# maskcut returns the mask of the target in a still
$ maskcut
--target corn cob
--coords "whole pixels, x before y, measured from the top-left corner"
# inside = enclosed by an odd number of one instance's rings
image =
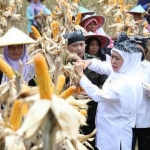
[[[22,105],[22,115],[26,115],[29,109],[29,104],[26,102],[25,101]]]
[[[79,111],[82,115],[87,116],[87,110],[83,109],[80,109]]]
[[[62,3],[65,7],[69,9],[70,7],[69,3],[68,3],[64,1]]]
[[[48,67],[46,61],[44,57],[41,53],[37,53],[39,54],[36,54],[34,58],[35,70],[36,74],[39,87],[40,93],[41,100],[42,99],[50,99],[51,101],[52,97],[53,87],[52,88],[51,79],[48,71]]]
[[[63,87],[65,83],[65,79],[66,79],[64,75],[59,75],[57,81],[56,90],[55,91],[56,95],[59,95],[62,90]]]
[[[81,20],[81,13],[78,13],[75,20],[75,25],[79,25],[79,24]]]
[[[124,12],[123,11],[124,6],[122,4],[120,7],[120,13]]]
[[[81,86],[77,86],[79,87],[76,87],[75,93],[78,94],[84,91],[82,87]]]
[[[79,3],[79,0],[74,0],[74,3]]]
[[[21,124],[22,118],[22,102],[20,100],[16,100],[14,103],[11,113],[9,121],[10,123],[10,127],[11,125],[14,130],[20,129],[19,128]]]
[[[126,5],[124,9],[127,10],[129,10],[131,6],[131,4],[127,4],[129,5]]]
[[[75,92],[76,88],[75,86],[72,86],[70,87],[62,93],[60,95],[61,98],[66,99],[70,96]]]
[[[118,4],[120,5],[124,5],[124,0],[119,0]]]
[[[121,19],[120,16],[117,16],[116,18],[116,22],[119,23],[121,23]]]
[[[39,14],[37,15],[41,16],[43,14],[43,10],[40,10]]]
[[[60,12],[61,11],[59,7],[57,6],[55,6],[55,10],[58,12]]]
[[[67,15],[69,22],[72,22],[72,13],[71,9],[67,9]]]
[[[54,38],[58,35],[59,31],[59,22],[55,21],[54,20],[51,24],[52,34],[53,32],[53,38]]]
[[[35,27],[36,26],[31,26],[31,28],[33,32],[35,37],[37,38],[41,37],[40,33],[39,32]]]
[[[10,79],[12,79],[15,75],[15,74],[12,68],[1,58],[0,59],[0,70]]]

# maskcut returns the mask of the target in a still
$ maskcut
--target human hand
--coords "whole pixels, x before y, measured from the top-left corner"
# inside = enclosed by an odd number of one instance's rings
[[[75,61],[74,66],[75,71],[81,79],[82,76],[84,76],[83,70],[84,68],[84,64],[81,62],[76,62]]]
[[[42,18],[42,15],[36,15],[35,14],[34,19],[38,19]]]
[[[80,60],[82,59],[78,60],[77,62],[81,62],[83,65],[83,69],[86,69],[90,64],[91,66],[92,60],[91,59],[85,60]]]
[[[43,14],[43,18],[46,19],[47,18],[47,14]]]

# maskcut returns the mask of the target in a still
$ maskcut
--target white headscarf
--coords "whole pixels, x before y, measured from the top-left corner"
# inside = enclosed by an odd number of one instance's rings
[[[141,61],[142,53],[138,52],[136,53],[132,53],[120,50],[113,48],[112,51],[115,51],[121,55],[124,61],[123,64],[118,72],[115,72],[112,70],[111,74],[104,84],[103,89],[109,90],[114,92],[118,94],[121,105],[123,112],[128,112],[126,113],[133,112],[135,113],[137,108],[140,104],[142,100],[143,91],[142,88],[142,81],[141,83],[138,74],[140,72],[141,68]],[[133,122],[135,122],[134,120]]]
[[[141,61],[142,53],[139,52],[135,53],[130,53],[125,51],[119,50],[115,48],[114,47],[111,51],[111,52],[114,51],[120,54],[122,57],[124,61],[123,64],[118,72],[114,72],[113,69],[111,75],[113,79],[125,77],[138,78],[138,76],[137,72],[139,72],[141,68]]]

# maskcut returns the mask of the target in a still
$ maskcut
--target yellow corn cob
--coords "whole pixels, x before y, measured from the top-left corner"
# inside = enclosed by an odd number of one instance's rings
[[[57,80],[56,91],[55,90],[56,95],[59,95],[62,90],[62,89],[64,86],[66,79],[64,75],[59,75]]]
[[[57,6],[55,6],[55,10],[58,12],[60,12],[61,11],[59,7]]]
[[[74,0],[74,3],[79,3],[79,0]]]
[[[43,14],[43,10],[40,10],[39,14],[37,15],[41,16]]]
[[[117,2],[117,0],[113,0],[113,4],[116,4]]]
[[[124,12],[123,11],[124,6],[122,4],[120,7],[120,13]]]
[[[76,87],[75,93],[78,94],[84,91],[82,87],[81,86],[77,86],[79,87]]]
[[[31,28],[33,32],[35,37],[37,38],[41,37],[40,33],[39,32],[35,27],[36,26],[31,26]]]
[[[72,22],[72,13],[71,9],[67,9],[67,15],[69,22]]]
[[[120,16],[117,16],[116,18],[116,22],[119,23],[121,23],[121,19]]]
[[[76,88],[75,86],[72,86],[70,87],[62,93],[60,95],[61,98],[66,99],[70,96],[75,92]]]
[[[52,34],[53,32],[53,38],[54,38],[58,35],[59,31],[59,22],[55,21],[54,20],[51,24]]]
[[[132,4],[129,4],[124,7],[124,8],[126,11],[130,9],[131,5]]]
[[[130,35],[131,33],[131,27],[128,27],[127,31],[127,35]]]
[[[124,5],[124,0],[119,0],[118,4],[120,5]]]
[[[22,102],[20,100],[16,100],[14,103],[13,107],[11,112],[9,122],[10,120],[10,126],[15,130],[19,129],[20,125],[21,125],[22,117]]]
[[[26,115],[29,109],[29,104],[26,102],[25,101],[22,105],[22,115]]]
[[[79,111],[82,115],[87,116],[87,110],[83,109],[79,109],[81,110]]]
[[[70,7],[70,5],[66,2],[64,1],[61,3],[69,9]]]
[[[56,11],[53,11],[52,15],[53,14],[54,17],[56,15]]]
[[[81,20],[81,13],[78,13],[75,20],[75,25],[79,25],[79,24]]]
[[[50,99],[51,101],[52,97],[53,87],[52,87],[50,75],[48,71],[48,67],[46,61],[44,57],[41,53],[37,53],[34,58],[35,70],[36,75],[39,87],[40,93],[41,100],[42,99]]]
[[[12,79],[15,75],[15,74],[12,68],[1,58],[0,59],[0,70],[10,79]]]

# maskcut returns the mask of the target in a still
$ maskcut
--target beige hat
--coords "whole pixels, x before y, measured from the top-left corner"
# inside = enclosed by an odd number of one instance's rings
[[[26,34],[20,30],[14,27],[13,27],[7,31],[4,36],[0,38],[0,47],[4,46],[13,45],[24,44],[37,43],[37,41],[36,41],[31,38]]]

